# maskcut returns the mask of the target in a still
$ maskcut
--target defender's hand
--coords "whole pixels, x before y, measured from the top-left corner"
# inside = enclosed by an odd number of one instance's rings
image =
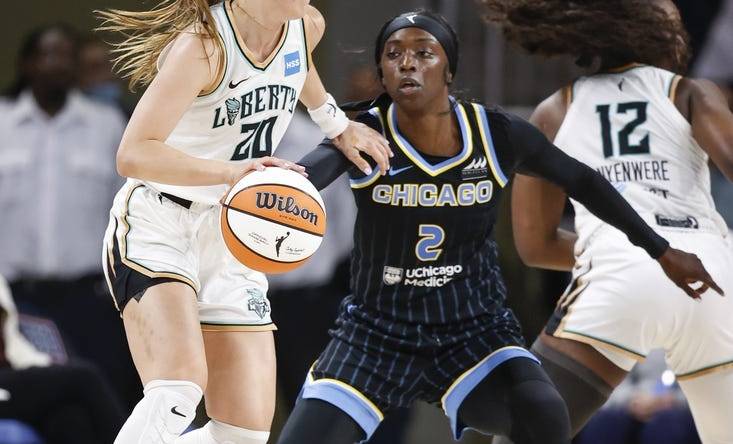
[[[353,163],[362,171],[367,175],[373,172],[368,162],[361,156],[360,152],[364,152],[374,159],[381,171],[382,175],[386,174],[389,168],[389,159],[393,154],[386,139],[381,135],[366,125],[359,122],[350,121],[347,129],[333,140],[334,145]]]
[[[669,247],[665,252],[658,260],[666,275],[689,296],[694,299],[700,299],[701,295],[711,288],[717,292],[722,296],[724,296],[723,290],[717,285],[696,255],[688,253]],[[701,281],[702,285],[696,288],[690,285]]]

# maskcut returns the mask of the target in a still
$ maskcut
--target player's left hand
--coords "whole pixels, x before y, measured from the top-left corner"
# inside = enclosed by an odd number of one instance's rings
[[[658,260],[666,275],[689,296],[694,299],[700,299],[702,294],[706,292],[709,288],[724,296],[724,292],[715,282],[697,256],[686,252],[669,247],[665,252]],[[703,284],[698,286],[692,286],[698,282]]]
[[[384,176],[389,168],[389,158],[394,156],[388,142],[383,136],[366,125],[360,122],[350,121],[347,129],[333,140],[334,145],[353,163],[363,172],[367,175],[371,174],[372,170],[368,162],[361,156],[361,152],[368,154],[376,163]]]
[[[225,184],[228,185],[228,189],[220,199],[219,203],[223,206],[226,198],[229,194],[231,188],[245,176],[253,171],[263,171],[268,167],[277,167],[294,171],[307,178],[308,176],[305,167],[290,161],[270,156],[252,159],[242,163],[238,162],[226,162],[224,166],[226,169],[225,175],[226,179]]]

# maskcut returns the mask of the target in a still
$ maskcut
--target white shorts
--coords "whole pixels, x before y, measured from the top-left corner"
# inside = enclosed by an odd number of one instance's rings
[[[182,282],[193,288],[197,296],[200,321],[204,330],[230,330],[255,331],[276,329],[270,317],[270,303],[266,296],[267,282],[264,274],[245,267],[230,254],[222,239],[219,222],[220,207],[206,204],[192,203],[189,208],[173,201],[145,185],[129,180],[116,195],[110,214],[110,221],[104,238],[103,259],[105,276],[117,308],[121,311],[131,298],[140,298],[147,288],[160,283],[173,281]]]
[[[652,259],[641,248],[635,247],[618,231],[609,227],[602,227],[579,257],[570,286],[561,298],[547,327],[548,334],[589,344],[621,368],[628,371],[654,348],[665,348],[667,363],[681,381],[714,372],[733,368],[733,248],[730,237],[687,230],[661,233],[673,247],[697,255],[713,278],[728,296],[722,297],[711,289],[704,293],[700,301],[693,300],[667,278],[658,262]]]

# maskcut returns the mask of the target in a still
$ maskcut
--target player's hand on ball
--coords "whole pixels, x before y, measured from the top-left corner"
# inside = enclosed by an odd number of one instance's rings
[[[689,296],[694,299],[700,299],[702,294],[710,288],[724,296],[723,290],[717,285],[697,256],[686,252],[669,247],[665,252],[658,260],[666,275]],[[703,285],[694,286],[698,282]]]
[[[350,121],[347,129],[333,140],[334,145],[353,163],[363,172],[368,175],[373,172],[368,162],[361,155],[361,151],[370,156],[377,164],[384,176],[389,168],[389,158],[393,156],[388,142],[383,136],[366,125],[359,122]]]
[[[264,171],[266,167],[272,166],[292,170],[306,177],[308,177],[304,167],[293,162],[269,156],[253,159],[244,163],[230,164],[228,173],[226,183],[231,186],[238,182],[243,176],[252,171]]]

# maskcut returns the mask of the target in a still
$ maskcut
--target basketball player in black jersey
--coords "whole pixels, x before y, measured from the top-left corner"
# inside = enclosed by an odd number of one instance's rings
[[[375,55],[386,94],[374,101],[357,119],[387,136],[395,155],[387,174],[349,172],[358,209],[352,265],[352,294],[343,301],[332,340],[309,372],[299,400],[280,437],[279,444],[348,444],[367,439],[392,408],[407,406],[417,398],[443,406],[457,440],[466,428],[510,437],[517,443],[569,444],[570,428],[566,406],[535,357],[524,348],[520,327],[511,310],[504,306],[505,290],[498,264],[496,246],[491,236],[501,191],[515,172],[540,176],[556,183],[600,217],[624,231],[632,241],[663,262],[670,277],[681,286],[689,278],[715,286],[696,257],[671,248],[666,241],[651,230],[607,182],[593,170],[562,153],[530,124],[500,110],[454,99],[448,90],[457,69],[458,45],[454,30],[441,18],[425,11],[400,15],[386,23],[378,36]],[[301,162],[319,189],[349,169],[348,161],[329,143],[324,143]]]

